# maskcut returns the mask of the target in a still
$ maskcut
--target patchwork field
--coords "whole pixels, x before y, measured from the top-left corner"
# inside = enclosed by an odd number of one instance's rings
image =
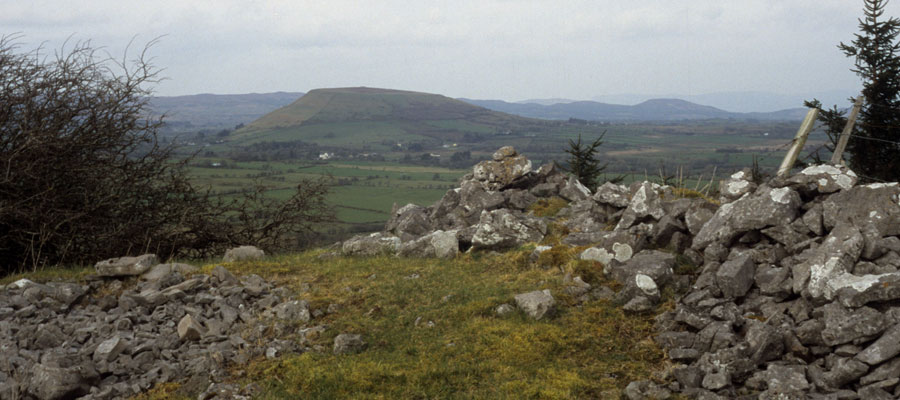
[[[335,207],[340,225],[328,229],[346,229],[354,225],[374,225],[376,230],[386,221],[394,203],[401,205],[412,203],[427,206],[440,198],[449,189],[455,187],[457,181],[466,171],[437,167],[404,165],[387,162],[355,162],[313,163],[301,161],[267,162],[237,162],[212,158],[199,158],[194,160],[190,172],[196,183],[209,186],[218,196],[231,196],[258,183],[270,188],[269,194],[276,198],[286,198],[293,194],[295,186],[304,179],[317,178],[324,176],[330,177],[332,184],[329,200]]]

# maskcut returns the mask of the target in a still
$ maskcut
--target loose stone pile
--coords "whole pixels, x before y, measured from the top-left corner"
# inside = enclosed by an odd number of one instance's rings
[[[731,188],[748,188],[734,201],[722,205],[697,233],[686,253],[702,259],[702,269],[688,294],[681,298],[675,310],[659,317],[660,334],[658,340],[673,361],[683,364],[673,370],[673,389],[701,398],[818,399],[891,399],[900,397],[900,302],[900,187],[895,183],[856,186],[856,175],[844,168],[817,165],[787,179],[774,180],[760,186],[736,183],[746,177],[735,174]]]
[[[210,275],[195,273],[196,268],[186,264],[157,264],[155,255],[105,260],[97,264],[98,276],[85,285],[70,283],[37,283],[26,280],[17,281],[0,290],[0,399],[61,399],[68,398],[107,399],[128,397],[147,390],[157,383],[185,380],[195,393],[207,389],[200,398],[249,398],[255,388],[224,388],[209,384],[224,378],[228,366],[245,364],[254,357],[275,357],[282,353],[308,351],[307,332],[325,330],[322,326],[302,329],[312,318],[307,302],[292,299],[286,290],[274,287],[256,274],[238,278],[221,266],[217,266]]]

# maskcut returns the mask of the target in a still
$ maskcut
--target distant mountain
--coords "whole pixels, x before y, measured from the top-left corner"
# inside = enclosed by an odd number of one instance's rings
[[[805,93],[785,94],[759,91],[719,92],[693,95],[675,94],[657,95],[647,94],[611,94],[592,97],[593,101],[616,104],[635,105],[650,99],[659,98],[676,98],[699,104],[709,105],[726,111],[746,113],[753,112],[768,112],[787,109],[802,108],[804,100],[820,99],[825,106],[837,105],[841,107],[849,107],[850,103],[847,99],[855,95],[853,90],[831,90]]]
[[[203,94],[180,96],[154,97],[149,101],[153,112],[158,114],[166,113],[165,120],[170,130],[177,131],[195,131],[203,129],[217,129],[232,128],[237,124],[248,123],[280,107],[287,105],[301,97],[304,93],[292,92],[275,92],[275,93],[223,95],[209,94]]]
[[[547,99],[531,99],[516,101],[516,103],[525,104],[534,103],[532,104],[549,105],[563,103],[571,103],[579,100],[566,99],[562,98],[549,98]]]
[[[710,106],[702,105],[679,99],[651,99],[635,105],[610,104],[592,101],[580,101],[542,105],[534,103],[513,103],[497,100],[483,100],[459,99],[469,103],[497,111],[533,118],[550,119],[567,119],[571,118],[598,121],[668,121],[718,119],[797,120],[802,119],[806,112],[804,108],[800,108],[764,113],[736,113],[723,110]]]

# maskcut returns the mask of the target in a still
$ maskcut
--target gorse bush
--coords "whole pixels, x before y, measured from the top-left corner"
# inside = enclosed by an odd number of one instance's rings
[[[147,60],[147,47],[134,61],[118,61],[101,54],[86,41],[48,57],[39,49],[20,53],[14,37],[1,37],[0,42],[0,224],[0,274],[27,267],[64,263],[90,262],[109,257],[151,251],[163,256],[207,255],[228,246],[243,243],[274,247],[286,246],[297,241],[300,234],[310,231],[315,223],[331,220],[332,213],[325,203],[328,186],[324,180],[301,182],[295,195],[284,202],[266,198],[264,187],[243,196],[226,200],[191,185],[186,172],[187,159],[175,160],[172,146],[163,146],[157,139],[157,130],[163,125],[163,117],[152,117],[148,105],[152,85],[159,81],[158,72]]]

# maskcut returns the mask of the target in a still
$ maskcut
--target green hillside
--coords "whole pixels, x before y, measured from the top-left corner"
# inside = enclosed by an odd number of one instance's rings
[[[421,143],[427,146],[444,143],[483,141],[489,136],[542,131],[559,124],[515,116],[486,109],[440,95],[398,90],[366,88],[314,89],[301,98],[258,119],[233,134],[229,139],[229,146],[239,146],[262,142],[290,142],[301,141],[326,146],[333,146],[350,149],[389,150],[398,143]]]

